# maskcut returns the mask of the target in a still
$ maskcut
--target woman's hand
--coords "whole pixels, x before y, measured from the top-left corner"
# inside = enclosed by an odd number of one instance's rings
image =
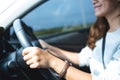
[[[22,53],[23,57],[23,59],[27,62],[25,63],[31,67],[29,68],[48,68],[49,67],[50,55],[48,52],[41,49],[37,47],[27,47],[29,48],[25,48]]]
[[[51,48],[51,45],[44,41],[45,40],[39,39],[40,45],[41,43],[42,48],[46,48],[44,49],[48,48]]]

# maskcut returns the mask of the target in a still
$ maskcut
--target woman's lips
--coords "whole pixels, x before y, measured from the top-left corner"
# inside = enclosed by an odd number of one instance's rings
[[[101,5],[94,5],[94,7],[95,11],[100,9],[101,7]]]

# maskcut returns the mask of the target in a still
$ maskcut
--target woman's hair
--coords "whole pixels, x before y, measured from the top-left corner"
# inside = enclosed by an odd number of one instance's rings
[[[97,18],[96,23],[95,21],[95,25],[94,23],[90,30],[88,38],[87,44],[92,50],[95,46],[95,42],[99,39],[104,36],[109,28],[109,25],[106,18],[104,17],[100,17],[102,18]]]
[[[104,17],[98,17],[94,25],[91,27],[88,39],[87,44],[91,49],[94,49],[95,45],[95,42],[99,39],[104,36],[109,28],[109,25],[107,19]],[[118,4],[119,2],[118,6],[120,6],[120,0],[118,0]],[[120,17],[120,13],[119,12],[118,16],[115,17]],[[119,11],[120,12],[120,9],[118,9]]]

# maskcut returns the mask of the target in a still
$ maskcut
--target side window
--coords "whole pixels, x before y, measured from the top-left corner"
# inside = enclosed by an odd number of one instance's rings
[[[88,1],[84,0],[49,0],[49,1],[45,3],[41,6],[39,6],[29,13],[23,18],[21,19],[29,26],[33,28],[31,29],[33,29],[36,36],[52,34],[60,33],[63,32],[76,30],[88,27],[90,27],[94,21],[95,19],[94,13],[92,5],[91,0],[86,0]]]

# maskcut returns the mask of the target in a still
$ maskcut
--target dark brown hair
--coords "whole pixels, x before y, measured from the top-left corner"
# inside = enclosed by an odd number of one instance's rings
[[[88,39],[87,45],[92,49],[95,47],[95,43],[96,41],[104,36],[109,28],[109,25],[107,19],[104,17],[100,17],[102,18],[97,18],[97,19],[95,23],[95,25],[94,23],[92,27],[91,27]]]

